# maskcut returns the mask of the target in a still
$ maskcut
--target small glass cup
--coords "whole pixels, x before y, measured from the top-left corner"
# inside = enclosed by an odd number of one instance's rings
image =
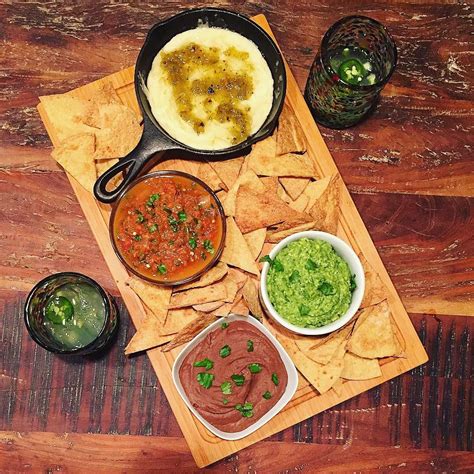
[[[51,275],[37,283],[28,295],[25,305],[24,312],[25,323],[28,331],[33,340],[45,349],[56,354],[71,355],[88,355],[99,351],[105,348],[112,340],[118,331],[119,321],[118,311],[111,297],[97,282],[86,276],[78,273],[70,272],[63,272]],[[44,324],[45,307],[52,294],[61,286],[73,283],[85,283],[93,287],[100,294],[105,310],[105,316],[103,325],[96,338],[86,345],[75,348],[69,348],[59,342],[47,329]]]
[[[395,68],[397,60],[397,49],[393,39],[385,27],[377,21],[365,16],[348,16],[341,19],[331,26],[324,36],[318,53],[311,68],[305,90],[305,98],[316,121],[329,128],[342,129],[353,126],[368,116],[375,107],[379,94],[390,78]],[[372,84],[366,82],[359,84],[348,82],[348,75],[344,79],[334,65],[343,52],[350,54],[354,52],[360,52],[370,65],[368,70],[376,76]]]

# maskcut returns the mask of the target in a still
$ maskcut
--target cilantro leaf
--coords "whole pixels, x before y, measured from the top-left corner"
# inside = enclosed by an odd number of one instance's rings
[[[275,373],[272,374],[272,379],[273,383],[277,386],[279,385],[279,379],[277,374]]]
[[[333,287],[329,282],[325,281],[324,281],[319,284],[318,289],[322,294],[326,296],[333,295],[335,292]]]
[[[306,264],[305,262],[305,267],[306,269],[311,271],[316,270],[318,266],[316,262],[315,262],[311,259],[307,259]]]
[[[219,352],[220,357],[224,358],[229,356],[231,354],[231,350],[230,346],[226,345],[222,347]]]
[[[241,386],[243,385],[245,381],[245,377],[243,375],[239,374],[233,374],[232,376],[231,374],[231,378],[234,382],[236,386]]]
[[[355,279],[355,275],[351,275],[350,280],[350,289],[351,293],[355,291],[357,287],[356,281]]]
[[[213,368],[214,364],[215,363],[211,360],[207,358],[203,359],[204,360],[194,362],[193,366],[196,367],[203,367],[207,370],[209,370]]]
[[[264,399],[269,400],[272,396],[270,392],[268,391],[267,391],[262,395]]]
[[[197,380],[201,386],[202,386],[207,389],[209,389],[212,385],[214,379],[214,375],[210,373],[204,372],[202,372],[197,374]]]
[[[253,352],[254,348],[253,342],[252,340],[248,340],[247,343],[247,352]]]
[[[231,382],[227,381],[224,381],[220,386],[221,390],[224,395],[228,395],[232,393],[231,387],[232,389]]]
[[[249,365],[248,368],[252,374],[255,374],[261,372],[262,368],[259,363],[253,363]]]

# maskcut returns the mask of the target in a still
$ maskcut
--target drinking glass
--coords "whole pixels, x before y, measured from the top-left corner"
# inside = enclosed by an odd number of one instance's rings
[[[305,98],[316,121],[329,128],[341,129],[353,126],[365,118],[374,109],[381,91],[390,78],[396,66],[397,52],[395,42],[385,27],[376,20],[363,16],[347,16],[336,22],[324,35],[320,49],[312,65],[305,89]],[[356,75],[362,65],[363,80],[351,75],[351,71]],[[347,66],[356,64],[353,68],[347,73]],[[356,78],[361,83],[353,83]],[[341,73],[341,67],[346,67]]]

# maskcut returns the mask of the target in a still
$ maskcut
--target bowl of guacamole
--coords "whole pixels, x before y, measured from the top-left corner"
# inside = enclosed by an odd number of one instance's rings
[[[319,231],[306,231],[291,235],[280,242],[269,255],[262,258],[265,262],[262,270],[260,286],[260,296],[267,313],[280,324],[294,332],[307,335],[320,335],[329,333],[345,325],[354,315],[359,308],[364,294],[365,280],[363,267],[354,250],[345,242],[334,235]]]

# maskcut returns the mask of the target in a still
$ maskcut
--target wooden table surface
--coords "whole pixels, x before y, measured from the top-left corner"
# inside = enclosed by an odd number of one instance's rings
[[[367,471],[373,470],[440,471],[473,471],[474,373],[474,225],[473,54],[472,39],[474,10],[471,5],[460,3],[361,1],[342,2],[302,0],[298,2],[285,1],[187,2],[182,1],[140,2],[2,2],[0,6],[1,29],[0,96],[0,471],[127,471],[166,470],[173,473],[197,470],[146,355],[127,358],[122,353],[134,330],[111,277],[63,171],[50,158],[51,145],[35,108],[40,95],[64,92],[133,64],[149,27],[186,7],[210,5],[227,7],[249,15],[265,13],[302,90],[322,36],[331,24],[346,14],[362,13],[384,22],[395,37],[399,51],[399,63],[374,115],[362,125],[343,131],[320,129],[429,355],[429,363],[278,434],[208,468],[214,472]],[[56,271],[80,271],[99,281],[116,299],[122,316],[118,340],[109,352],[94,359],[64,359],[42,350],[29,339],[21,316],[26,294],[36,281]]]

